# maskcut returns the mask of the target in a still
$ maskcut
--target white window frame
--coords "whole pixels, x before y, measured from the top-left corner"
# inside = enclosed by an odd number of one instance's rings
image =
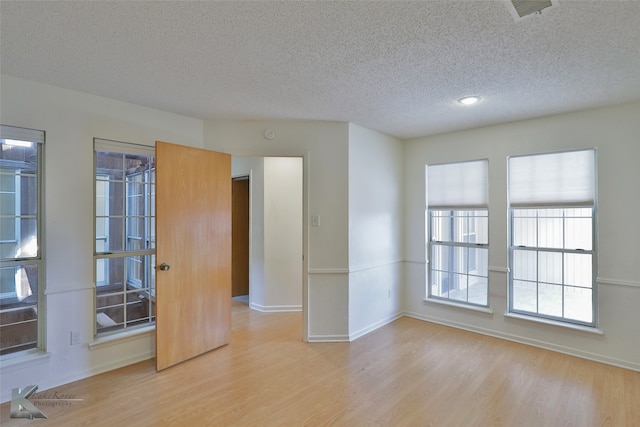
[[[508,287],[508,313],[554,321],[563,324],[572,324],[594,328],[598,327],[597,246],[597,149],[587,149],[516,156],[508,158],[509,193],[508,256],[509,260]],[[589,255],[591,259],[591,320],[577,319],[566,315],[566,288],[589,289],[585,286],[574,286],[568,282],[565,273],[566,256],[579,255]],[[540,228],[536,225],[535,243],[520,244],[516,240],[514,228],[516,211],[528,211],[536,212],[535,223],[540,224],[539,212],[562,211],[562,215],[554,219],[561,220],[562,228],[562,247],[557,244],[542,246],[540,242]],[[565,247],[567,211],[576,208],[591,210],[591,241],[589,247]],[[558,159],[551,156],[581,156],[588,158],[591,152],[593,156],[592,160],[582,163],[572,164],[551,172],[547,171],[544,166],[527,169],[527,183],[523,186],[521,177],[516,177],[511,160],[532,156],[542,166]],[[539,303],[541,286],[562,288],[562,314],[558,315],[541,312]],[[562,283],[540,279],[540,254],[560,254],[562,261],[561,267]],[[536,283],[536,310],[523,309],[523,304],[516,308],[514,281]],[[525,273],[519,272],[515,263],[515,255],[519,252],[535,253],[536,266],[535,279],[521,280]],[[555,181],[559,181],[557,195],[551,190],[549,176]],[[561,194],[563,190],[561,182],[570,183],[565,197]],[[536,177],[546,177],[546,182],[542,182],[536,190]],[[518,189],[512,189],[512,182],[515,178],[518,182]]]
[[[115,250],[109,249],[97,253],[94,245],[94,275],[96,282],[94,301],[94,311],[96,318],[94,325],[94,336],[122,333],[133,328],[146,327],[155,324],[155,313],[151,312],[151,301],[155,300],[155,271],[152,271],[155,264],[155,238],[151,235],[154,224],[155,207],[150,199],[155,193],[155,169],[151,174],[147,171],[139,172],[149,179],[154,179],[154,183],[144,183],[143,187],[144,207],[145,213],[130,210],[129,186],[133,183],[128,180],[128,176],[136,176],[137,172],[132,175],[122,177],[122,181],[108,181],[105,185],[105,190],[113,183],[122,188],[123,209],[122,216],[122,229],[119,233],[123,248]],[[129,155],[155,156],[155,148],[134,144],[94,138],[94,166],[96,182],[103,173],[97,169],[97,152],[110,152]],[[122,263],[124,281],[122,290],[115,290],[106,294],[99,295],[100,286],[114,286],[106,281],[98,282],[98,265],[101,261],[105,264],[104,278],[109,277],[110,263]],[[127,307],[132,302],[127,299],[131,295],[136,295],[140,299],[150,300],[148,318],[137,319],[129,319]],[[131,221],[139,218],[144,218],[144,248],[131,249],[129,243],[131,238],[137,238],[129,232]],[[98,320],[105,321],[106,308],[122,308],[122,322],[114,321],[107,316],[106,321],[114,324],[100,328]],[[94,217],[96,221],[94,228],[94,236],[97,240],[97,218],[111,218],[108,214],[109,196],[106,195],[105,206],[106,212],[97,212],[96,199],[94,195]],[[99,306],[98,297],[121,296],[123,302],[117,302],[108,306]],[[141,257],[140,265],[144,265],[144,283],[140,275],[133,274],[133,265]],[[108,232],[109,225],[105,225],[105,232]],[[105,243],[109,241],[109,234],[107,234]]]
[[[22,256],[18,254],[13,258],[0,258],[0,268],[15,268],[15,281],[19,280],[20,275],[26,275],[23,266],[35,265],[37,270],[37,299],[35,303],[25,306],[7,307],[1,311],[6,312],[19,310],[31,307],[35,310],[36,319],[25,321],[25,323],[36,321],[37,337],[35,342],[24,343],[14,350],[9,347],[0,349],[3,357],[8,354],[44,351],[46,346],[44,330],[46,317],[45,312],[46,307],[44,295],[45,285],[44,230],[44,181],[45,131],[23,128],[6,125],[0,125],[0,136],[8,145],[12,139],[14,144],[27,143],[35,144],[37,148],[35,183],[37,190],[35,197],[36,210],[35,214],[37,251],[34,256]],[[18,238],[21,234],[20,218],[23,216],[18,207],[21,203],[21,184],[20,179],[17,175],[14,189],[16,210],[15,215],[16,219],[13,242],[17,244]],[[10,293],[5,292],[1,295],[2,299],[10,304],[20,301],[17,290]]]
[[[489,240],[488,209],[488,159],[461,162],[429,165],[425,166],[426,186],[426,213],[425,217],[426,239],[426,296],[427,300],[442,301],[476,307],[489,308],[489,286],[488,263]],[[451,297],[449,286],[445,296],[442,291],[434,292],[434,287],[443,285],[436,279],[437,274],[446,274],[448,286],[452,284],[454,275],[466,279],[466,298]],[[470,301],[469,295],[470,281],[473,277],[486,282],[486,298],[484,302]],[[469,270],[469,253],[473,248],[487,252],[487,262],[482,275],[478,273],[477,258],[474,271]],[[486,242],[469,242],[469,236],[477,233],[477,228],[471,234],[469,224],[486,217],[487,231]],[[446,270],[436,269],[434,247],[448,248],[450,263]],[[434,229],[434,217],[449,218],[450,224],[450,236],[438,236]],[[463,266],[455,266],[451,264],[453,258],[452,253],[459,249],[464,253],[458,261],[467,264]],[[459,228],[460,239],[454,239],[455,228]]]

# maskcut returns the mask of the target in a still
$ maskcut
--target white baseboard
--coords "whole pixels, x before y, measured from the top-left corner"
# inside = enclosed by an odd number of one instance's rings
[[[252,309],[263,312],[302,312],[302,305],[292,305],[270,306],[264,306],[253,303],[250,303],[249,306]]]
[[[349,342],[349,336],[347,335],[309,335],[308,340],[308,342],[312,343],[316,342]]]

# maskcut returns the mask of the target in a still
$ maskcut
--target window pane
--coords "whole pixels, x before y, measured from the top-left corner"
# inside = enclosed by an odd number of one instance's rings
[[[564,288],[565,310],[565,317],[567,318],[585,322],[593,322],[592,297],[592,290],[567,286]]]
[[[538,281],[542,282],[559,284],[563,284],[563,276],[562,253],[556,252],[542,252],[538,252]]]
[[[577,249],[592,250],[592,219],[590,218],[566,218],[565,237],[565,247],[568,249]]]
[[[450,226],[450,218],[449,211],[432,211],[432,218],[431,241],[451,241],[450,234],[451,233]]]
[[[121,291],[120,293],[115,293],[110,290],[106,288],[98,288],[97,290],[96,307],[99,309],[119,306],[123,305],[124,301],[124,295]]]
[[[535,247],[537,244],[537,221],[535,217],[514,217],[513,222],[513,242],[514,246],[520,246]]]
[[[97,259],[96,262],[96,284],[99,286],[104,285],[107,276],[108,260],[106,259]]]
[[[38,248],[37,237],[37,218],[6,218],[0,218],[0,254],[3,259],[24,258],[29,258],[36,257]]]
[[[432,255],[431,268],[435,270],[448,271],[449,269],[449,253],[450,247],[446,246],[438,245],[434,244],[432,247]]]
[[[106,241],[108,233],[108,218],[103,217],[100,217],[96,218],[96,241],[101,240],[103,240],[103,245],[107,243],[104,241]],[[97,248],[96,251],[98,251]]]
[[[537,284],[534,282],[529,282],[514,280],[513,283],[513,308],[516,310],[537,313]]]
[[[149,161],[150,157],[146,155],[129,154],[125,154],[125,168],[127,176],[133,175],[137,174],[138,175],[145,171],[149,169]],[[143,177],[140,177],[141,182]]]
[[[513,272],[512,272],[514,279],[519,280],[537,281],[537,255],[535,251],[514,250],[513,253]]]
[[[15,168],[8,168],[0,167],[0,194],[9,193],[15,193]]]
[[[99,309],[96,314],[97,332],[99,333],[112,331],[122,329],[124,328],[124,308],[123,304],[118,306],[105,308],[103,309]]]
[[[125,258],[109,258],[104,260],[105,269],[104,274],[105,274],[103,287],[108,287],[111,292],[118,290],[120,291],[124,290],[125,282]],[[97,262],[100,262],[98,258]]]
[[[0,193],[0,215],[7,216],[14,216],[17,214],[16,209],[17,211],[16,202],[16,194],[12,192],[8,193]]]
[[[37,215],[38,206],[37,205],[38,200],[37,196],[38,192],[37,183],[37,179],[35,174],[31,174],[27,175],[20,175],[19,186],[20,196],[19,194],[20,203],[17,209],[16,214],[23,216],[33,216]]]
[[[112,216],[125,216],[125,187],[123,182],[108,181],[106,187],[108,194],[106,195],[107,211],[107,215]]]
[[[468,276],[463,274],[450,274],[452,281],[449,291],[449,298],[466,302],[467,298]]]
[[[30,219],[22,219],[19,221],[20,233],[19,247],[16,255],[20,258],[25,258],[36,257],[38,253],[37,228],[37,221],[34,217]]]
[[[486,277],[469,276],[468,301],[470,303],[482,305],[488,305],[488,278]]]
[[[121,153],[101,152],[97,151],[96,154],[96,180],[105,180],[122,181],[124,178],[124,155]]]
[[[485,248],[468,248],[469,260],[469,273],[480,276],[488,277],[488,257],[489,251]]]
[[[431,295],[436,296],[444,297],[448,296],[449,286],[449,282],[448,273],[439,271],[433,271],[431,275],[432,278],[431,283]]]
[[[453,224],[453,232],[452,237],[449,241],[458,242],[465,242],[466,233],[467,227],[467,223],[466,212],[462,211],[454,211],[452,226]]]
[[[144,257],[138,256],[131,257],[127,257],[127,282],[128,288],[132,286],[139,288],[145,286],[144,279]]]
[[[0,257],[4,259],[11,258],[15,258],[18,251],[17,221],[13,218],[0,218],[0,245],[1,249],[0,253]]]
[[[0,354],[5,354],[37,347],[38,335],[38,268],[37,264],[24,264],[15,266],[0,268],[0,347]]]
[[[489,232],[488,227],[488,220],[487,211],[476,211],[473,213],[477,216],[474,218],[470,218],[470,233],[475,233],[475,239],[471,240],[472,243],[488,244],[488,236]]]
[[[33,171],[37,168],[39,145],[38,143],[31,143],[27,146],[10,145],[3,138],[2,143],[2,150],[0,150],[0,159],[12,161],[11,163],[17,171]]]
[[[563,224],[562,213],[560,212],[560,217],[540,217],[538,221],[538,244],[537,246],[545,248],[563,248]],[[557,215],[556,210],[549,210],[549,215]]]
[[[464,247],[452,247],[452,255],[453,255],[451,267],[452,267],[451,271],[458,273],[467,273],[467,258],[468,248]]]
[[[109,213],[108,208],[108,181],[96,181],[96,185],[95,189],[96,193],[96,203],[95,207],[96,215],[103,216],[108,216]]]
[[[123,217],[112,217],[104,219],[106,223],[106,228],[108,231],[107,238],[105,242],[105,250],[113,252],[120,251],[124,250],[124,235],[123,237],[125,221]]]
[[[592,287],[592,254],[582,254],[568,253],[564,255],[565,264],[564,273],[564,283],[568,285],[579,286],[588,288]]]
[[[541,314],[558,317],[562,317],[563,313],[563,287],[560,285],[553,285],[541,283],[538,286],[538,295],[539,313]]]

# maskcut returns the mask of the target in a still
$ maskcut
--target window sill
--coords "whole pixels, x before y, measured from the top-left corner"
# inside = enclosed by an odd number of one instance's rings
[[[603,331],[595,327],[592,327],[563,322],[531,316],[524,315],[515,313],[507,313],[503,314],[505,318],[509,318],[523,320],[542,324],[547,325],[555,326],[578,331],[590,333],[598,335],[604,335]]]
[[[426,298],[422,301],[429,303],[459,308],[472,311],[479,312],[487,314],[492,314],[494,313],[492,309],[485,307],[476,306],[465,304],[446,301],[438,299],[430,298]]]
[[[104,347],[120,344],[124,342],[135,340],[145,335],[152,335],[155,331],[155,325],[151,326],[147,326],[105,336],[97,337],[93,341],[88,344],[89,349],[93,350]]]
[[[48,363],[51,357],[51,353],[37,350],[30,350],[23,353],[10,354],[0,358],[0,373],[3,375],[9,372],[21,369],[30,368],[37,365]]]

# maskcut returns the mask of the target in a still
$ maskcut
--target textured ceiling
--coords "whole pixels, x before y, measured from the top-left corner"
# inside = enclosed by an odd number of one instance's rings
[[[503,1],[272,2],[268,1],[197,2],[191,1],[36,2],[0,1],[0,68],[2,73],[204,119],[305,119],[349,121],[402,138],[407,138],[640,100],[640,1],[560,1],[557,6],[516,23]],[[481,95],[483,100],[472,108],[459,105],[455,100],[466,95]]]

